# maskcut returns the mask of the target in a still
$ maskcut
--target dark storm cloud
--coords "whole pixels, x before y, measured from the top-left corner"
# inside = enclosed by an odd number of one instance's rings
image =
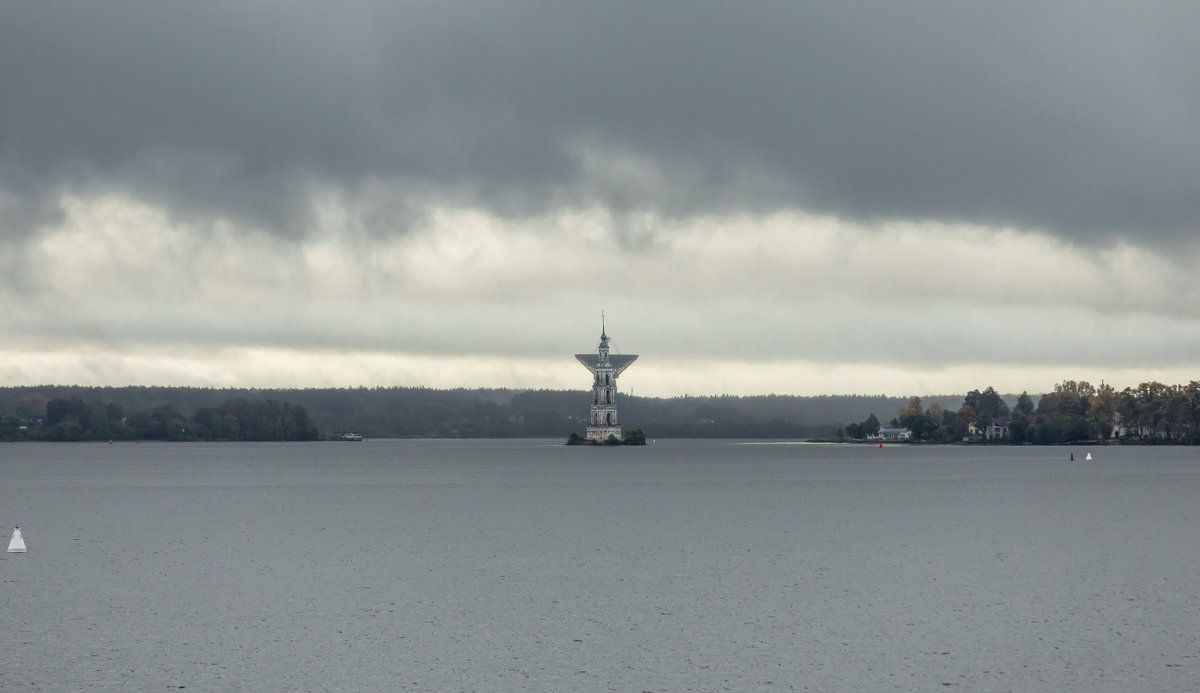
[[[400,220],[366,219],[367,226],[402,228],[405,212],[432,198],[479,204],[505,215],[590,203],[676,214],[802,207],[858,219],[922,218],[1031,226],[1078,238],[1116,234],[1163,240],[1195,235],[1200,217],[1200,44],[1194,40],[1200,6],[1193,3],[952,3],[440,2],[315,4],[122,2],[29,3],[6,6],[0,26],[0,205],[5,233],[19,232],[49,217],[61,192],[121,191],[197,218],[234,217],[283,232],[304,229],[312,191],[326,187],[353,197],[366,183],[384,184],[394,198],[384,206]],[[656,185],[620,175],[629,157],[660,174]]]

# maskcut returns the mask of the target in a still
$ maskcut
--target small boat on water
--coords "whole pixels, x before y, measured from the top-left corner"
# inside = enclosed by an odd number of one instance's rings
[[[329,439],[339,441],[362,442],[363,438],[361,434],[350,432],[345,432],[332,435]]]
[[[7,549],[7,553],[24,553],[27,551],[25,543],[19,527],[16,527],[13,531],[10,542]]]

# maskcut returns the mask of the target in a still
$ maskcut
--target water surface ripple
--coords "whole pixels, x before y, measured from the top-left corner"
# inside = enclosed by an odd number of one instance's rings
[[[0,529],[21,525],[29,553],[0,555],[0,690],[128,690],[713,691],[863,690],[1194,691],[1200,687],[1200,452],[1193,448],[1091,448],[1095,462],[1068,462],[1069,448],[888,447],[758,444],[723,441],[662,441],[644,448],[569,448],[556,441],[377,441],[358,443],[198,444],[0,444]]]

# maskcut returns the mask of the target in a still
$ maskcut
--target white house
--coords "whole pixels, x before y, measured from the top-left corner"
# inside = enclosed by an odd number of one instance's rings
[[[890,441],[903,441],[912,440],[912,431],[907,428],[903,428],[882,426],[876,434],[869,434],[865,437],[869,440]]]
[[[985,439],[991,440],[1008,438],[1010,434],[1010,430],[1011,418],[1004,417],[995,419],[982,429],[982,433]]]

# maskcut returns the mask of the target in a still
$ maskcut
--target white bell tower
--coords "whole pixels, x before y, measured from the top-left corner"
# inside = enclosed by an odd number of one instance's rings
[[[593,373],[593,392],[589,423],[586,434],[587,440],[603,443],[611,436],[619,441],[623,439],[616,403],[616,378],[639,356],[635,355],[610,355],[609,341],[602,316],[602,331],[597,354],[576,354],[576,359]]]

